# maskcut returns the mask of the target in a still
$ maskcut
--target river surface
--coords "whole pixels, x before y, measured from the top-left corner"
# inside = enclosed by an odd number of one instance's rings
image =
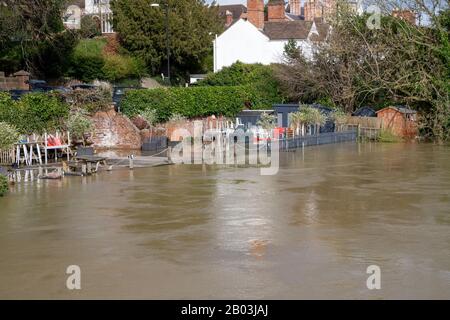
[[[301,299],[318,298],[333,299],[450,298],[450,148],[424,144],[346,144],[306,148],[304,154],[300,151],[280,154],[280,172],[274,176],[261,176],[257,168],[183,165],[105,172],[88,178],[68,177],[61,181],[22,182],[15,185],[8,196],[0,199],[0,298],[62,298],[241,299]],[[77,264],[81,269],[81,290],[66,289],[66,267]],[[375,264],[381,269],[381,290],[368,290],[366,268]]]

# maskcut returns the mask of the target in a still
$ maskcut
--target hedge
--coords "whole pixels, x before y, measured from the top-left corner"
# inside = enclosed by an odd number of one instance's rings
[[[121,109],[123,113],[130,117],[134,116],[145,110],[152,109],[156,110],[157,116],[157,121],[161,122],[166,121],[174,114],[178,114],[190,118],[207,116],[212,115],[220,115],[232,117],[246,107],[255,109],[261,107],[261,102],[252,88],[247,86],[219,86],[217,87],[181,87],[163,88],[143,90],[132,90],[127,92],[121,104]]]
[[[252,64],[246,64],[239,61],[228,67],[225,67],[220,71],[216,73],[209,73],[205,79],[198,82],[196,86],[251,86],[258,95],[260,101],[264,106],[266,108],[271,108],[272,105],[276,103],[282,103],[284,98],[281,92],[280,86],[274,75],[274,68],[272,65]]]
[[[62,120],[67,117],[70,108],[67,104],[63,102],[61,97],[56,94],[34,93],[29,93],[25,95],[18,101],[13,101],[8,93],[0,93],[0,122],[6,122],[16,127],[20,133],[25,134],[38,133],[42,133],[47,130],[57,129],[61,128]]]
[[[0,175],[0,197],[3,197],[8,192],[9,188],[8,180],[6,179],[8,178],[1,174]]]

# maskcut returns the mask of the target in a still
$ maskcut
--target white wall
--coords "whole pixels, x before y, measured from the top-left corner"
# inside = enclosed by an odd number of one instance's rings
[[[245,63],[257,63],[268,64],[281,62],[284,50],[284,47],[288,40],[282,40],[272,41],[251,23],[245,20],[241,19],[214,40],[214,72],[220,71],[224,67],[229,66],[238,61]],[[305,40],[299,40],[297,43],[307,57],[311,57],[311,44]]]

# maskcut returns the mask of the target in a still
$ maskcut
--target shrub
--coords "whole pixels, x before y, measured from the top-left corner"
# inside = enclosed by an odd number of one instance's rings
[[[83,140],[85,135],[90,131],[93,125],[92,120],[88,117],[86,112],[82,110],[76,110],[71,112],[68,118],[66,123],[66,127],[69,132],[74,139]]]
[[[147,109],[145,110],[144,110],[139,114],[142,118],[148,122],[148,124],[152,125],[156,124],[158,120],[157,111],[154,109]]]
[[[10,94],[5,92],[0,92],[0,121],[6,122],[8,123],[17,125],[21,119],[21,113],[20,115],[19,110],[17,107],[17,102],[13,101]]]
[[[173,114],[179,114],[188,118],[199,117],[213,115],[220,115],[233,117],[245,107],[252,108],[257,108],[261,106],[252,88],[244,86],[231,86],[229,87],[192,87],[184,88],[180,87],[152,89],[146,90],[131,90],[127,92],[121,104],[121,109],[127,116],[131,117],[135,116],[148,109],[154,109],[157,113],[157,122],[163,122],[169,120]]]
[[[145,63],[140,59],[129,55],[124,51],[122,55],[115,52],[105,53],[108,43],[107,39],[101,38],[95,39],[87,39],[81,40],[74,51],[70,60],[70,67],[68,75],[86,82],[90,82],[96,79],[112,81],[116,81],[128,78],[139,77],[146,72]]]
[[[261,118],[257,121],[257,125],[263,128],[264,129],[269,130],[275,128],[277,123],[277,118],[275,115],[267,114],[269,113],[264,113],[259,117]]]
[[[280,90],[278,81],[274,78],[274,71],[272,67],[260,64],[246,64],[239,62],[237,62],[229,67],[225,67],[219,72],[210,74],[203,80],[198,82],[198,86],[251,86],[257,94],[260,104],[269,109],[275,103],[280,103],[284,101],[283,97]]]
[[[70,107],[62,101],[61,96],[54,93],[50,94],[40,93],[30,93],[25,95],[18,101],[12,101],[10,95],[4,93],[0,95],[0,120],[16,127],[19,132],[23,134],[36,133],[42,133],[47,130],[60,129],[62,121],[67,115]]]
[[[89,113],[94,113],[98,111],[103,111],[109,109],[112,103],[112,95],[109,90],[103,89],[100,87],[93,90],[83,90],[79,89],[63,94],[66,101],[70,102],[71,106],[71,109],[81,109],[85,110]]]
[[[83,38],[92,38],[97,36],[101,36],[101,29],[99,23],[100,22],[91,16],[87,15],[82,17],[81,22],[81,26],[80,33]]]
[[[386,130],[381,130],[377,138],[377,141],[380,142],[387,143],[391,143],[400,142],[401,140],[402,139],[391,132],[392,131]]]
[[[15,143],[19,141],[19,134],[17,130],[14,126],[4,122],[0,122],[0,150],[6,150],[10,149],[13,145]]]
[[[69,110],[69,106],[63,102],[60,96],[56,94],[30,93],[24,96],[17,102],[22,118],[17,125],[21,133],[42,133],[46,131],[53,130],[61,128],[62,121],[68,114]]]
[[[0,197],[3,197],[9,190],[9,186],[8,182],[7,177],[3,176],[5,175],[0,174]]]
[[[140,77],[145,71],[145,64],[139,59],[134,57],[121,55],[112,55],[105,57],[105,62],[102,71],[105,79],[112,81],[116,81],[134,77]]]

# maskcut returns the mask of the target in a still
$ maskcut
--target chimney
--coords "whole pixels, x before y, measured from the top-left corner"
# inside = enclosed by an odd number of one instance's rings
[[[247,0],[247,20],[253,24],[259,29],[263,29],[264,25],[264,0]]]
[[[284,0],[270,0],[268,4],[268,20],[269,22],[274,21],[283,21],[286,19],[285,14],[285,5]]]
[[[233,22],[233,13],[228,10],[226,10],[226,27],[229,27]]]
[[[290,13],[297,16],[301,15],[301,0],[289,0],[289,3]]]

